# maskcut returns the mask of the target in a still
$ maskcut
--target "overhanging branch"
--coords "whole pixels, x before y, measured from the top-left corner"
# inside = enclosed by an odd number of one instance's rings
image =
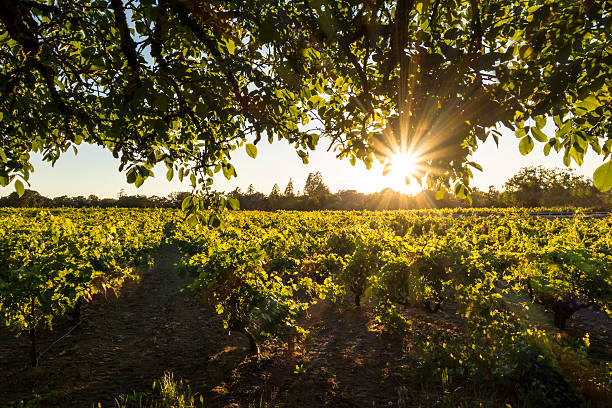
[[[140,68],[138,61],[138,55],[136,49],[136,45],[131,36],[127,22],[122,0],[111,0],[111,4],[115,18],[115,25],[120,34],[120,48],[127,60],[129,69],[131,73],[128,86],[130,89],[140,84],[139,74]]]

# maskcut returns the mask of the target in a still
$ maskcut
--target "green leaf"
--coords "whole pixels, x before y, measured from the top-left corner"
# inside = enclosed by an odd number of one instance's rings
[[[256,158],[257,154],[257,149],[255,145],[251,143],[247,143],[246,146],[246,151],[248,155],[252,158]]]
[[[441,189],[439,190],[437,190],[435,194],[435,198],[436,200],[440,200],[444,198],[446,191],[447,190]]]
[[[531,46],[526,44],[526,45],[521,46],[519,49],[519,54],[520,58],[524,61],[526,61],[530,59],[534,56],[535,52],[535,51]]]
[[[584,110],[590,111],[594,110],[600,106],[601,106],[601,104],[597,98],[593,96],[589,96],[577,104],[576,103],[576,107],[586,109]]]
[[[463,184],[459,183],[457,183],[454,188],[454,193],[457,197],[462,198],[466,197],[465,196],[465,187]]]
[[[612,187],[612,161],[609,161],[596,169],[593,175],[593,180],[595,187],[599,190],[603,192],[610,190]]]
[[[236,48],[236,46],[233,40],[232,39],[228,39],[226,43],[227,49],[229,53],[229,54],[234,55]]]
[[[135,26],[136,30],[138,34],[143,35],[147,33],[146,27],[144,23],[140,21],[136,21]]]
[[[166,111],[168,108],[170,100],[166,95],[162,93],[159,93],[155,95],[154,100],[154,104],[157,109],[164,111]]]
[[[190,214],[187,218],[187,222],[189,226],[193,228],[194,227],[199,223],[199,221],[198,217],[194,214]]]
[[[535,127],[531,127],[531,133],[536,140],[540,142],[547,142],[548,140],[548,138],[539,128]]]
[[[483,170],[482,166],[475,162],[471,161],[467,163],[467,164],[473,167],[482,172]]]
[[[134,182],[135,187],[138,188],[144,183],[145,179],[144,177],[139,174],[138,174]]]
[[[204,119],[208,113],[208,105],[202,102],[198,102],[195,109],[197,115]]]
[[[184,211],[191,207],[193,199],[193,197],[191,196],[187,196],[182,202],[181,207],[183,211]]]
[[[224,176],[229,180],[233,176],[234,172],[233,166],[228,164],[229,165],[225,165],[221,166],[223,171]]]
[[[210,214],[208,221],[208,225],[215,229],[219,227],[221,224],[221,220],[217,214],[213,212],[213,213]]]
[[[136,181],[137,175],[136,168],[133,168],[129,170],[126,176],[126,179],[127,183],[132,184]]]
[[[230,206],[233,210],[238,210],[240,206],[239,201],[238,199],[231,197],[227,199]]]
[[[144,166],[138,166],[137,168],[137,172],[141,177],[145,178],[149,176],[153,176],[152,171],[148,168]]]
[[[578,165],[582,165],[584,161],[584,153],[573,147],[571,147],[569,151],[570,156],[573,158]]]
[[[174,173],[173,167],[170,167],[167,172],[166,177],[168,181],[171,181],[173,179]]]
[[[568,134],[572,127],[572,120],[569,120],[561,126],[559,128],[556,132],[556,137],[559,138],[560,138]]]
[[[545,156],[548,156],[552,147],[551,143],[549,142],[544,145],[543,151]]]
[[[472,203],[472,199],[471,194],[468,188],[463,184],[459,183],[455,185],[454,191],[455,195],[459,198],[467,199],[470,204]]]
[[[539,129],[543,129],[545,126],[547,122],[546,118],[543,116],[537,116],[535,119],[536,123],[536,127]]]
[[[519,144],[519,150],[522,155],[526,155],[530,153],[533,149],[534,147],[534,143],[531,137],[527,136],[522,139],[521,140]]]
[[[521,138],[527,135],[525,134],[527,133],[525,128],[522,127],[517,129],[516,128],[515,135],[517,138]]]
[[[24,185],[21,180],[16,180],[15,183],[15,189],[19,197],[22,197],[25,191]]]

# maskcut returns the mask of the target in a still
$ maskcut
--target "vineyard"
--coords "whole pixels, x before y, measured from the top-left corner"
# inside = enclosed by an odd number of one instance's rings
[[[55,362],[95,355],[96,349],[71,356],[67,343],[75,345],[97,327],[95,317],[108,304],[118,304],[155,276],[168,302],[186,299],[177,310],[200,346],[185,360],[206,361],[206,368],[191,367],[192,373],[179,373],[201,399],[182,406],[412,406],[607,407],[612,399],[612,219],[604,215],[590,217],[546,216],[513,210],[464,210],[365,212],[229,212],[218,229],[184,221],[184,213],[172,210],[62,209],[45,211],[8,209],[0,213],[0,348],[7,393],[0,391],[0,406],[66,406],[83,400],[103,406],[137,406],[136,399],[155,402],[157,397],[141,384],[173,367],[158,367],[127,390],[124,383],[108,387],[105,393],[84,393],[77,387],[59,392],[34,373],[54,369]],[[172,341],[191,349],[191,337],[174,336]],[[224,347],[227,358],[221,361],[210,343]],[[172,320],[171,305],[165,303],[160,315]],[[142,363],[135,359],[128,370],[138,371]],[[138,299],[153,299],[157,292],[152,290]],[[125,311],[136,322],[138,309]],[[64,385],[84,380],[67,376]]]

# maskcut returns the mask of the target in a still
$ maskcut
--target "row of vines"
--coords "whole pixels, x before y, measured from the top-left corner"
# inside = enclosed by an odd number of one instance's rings
[[[415,307],[433,314],[451,310],[461,319],[462,335],[433,333],[416,340],[423,355],[443,376],[476,382],[486,381],[491,387],[542,402],[544,406],[578,406],[589,392],[612,395],[612,362],[588,357],[589,336],[576,339],[560,336],[574,313],[586,307],[610,318],[612,313],[612,219],[541,218],[514,211],[341,212],[230,212],[215,229],[187,222],[183,213],[166,210],[6,210],[0,211],[0,318],[12,331],[31,337],[31,364],[37,365],[40,355],[36,348],[36,334],[65,318],[78,324],[80,307],[101,294],[118,292],[125,282],[137,278],[134,267],[151,261],[153,252],[164,240],[176,246],[183,255],[179,268],[193,277],[191,288],[216,309],[228,331],[241,333],[249,339],[251,353],[258,355],[262,340],[295,346],[309,334],[303,324],[311,307],[319,302],[372,306],[379,324],[393,332],[411,332],[412,324],[407,312]]]
[[[545,219],[514,211],[493,214],[428,212],[392,212],[236,213],[230,216],[225,230],[211,230],[180,225],[174,238],[184,255],[181,268],[194,276],[192,289],[201,293],[222,317],[227,330],[247,335],[253,353],[258,353],[258,342],[264,340],[293,345],[306,337],[307,331],[300,325],[311,306],[319,302],[349,303],[357,307],[366,302],[374,307],[377,321],[390,331],[409,332],[412,324],[406,313],[412,307],[433,313],[451,309],[461,317],[462,337],[434,333],[421,337],[419,347],[440,373],[478,383],[485,381],[494,389],[525,397],[548,406],[578,406],[584,396],[582,390],[610,397],[612,382],[612,365],[609,360],[596,362],[588,358],[589,337],[574,339],[558,336],[574,313],[586,307],[612,317],[612,236],[610,219]]]
[[[56,210],[50,211],[5,209],[0,214],[0,320],[18,335],[27,335],[30,340],[30,361],[33,366],[39,365],[40,353],[37,349],[37,337],[41,330],[52,330],[55,324],[62,319],[71,320],[76,326],[80,321],[80,312],[83,305],[97,298],[117,294],[125,282],[139,278],[133,271],[136,265],[150,262],[152,252],[162,241],[165,216],[159,211],[119,210]]]

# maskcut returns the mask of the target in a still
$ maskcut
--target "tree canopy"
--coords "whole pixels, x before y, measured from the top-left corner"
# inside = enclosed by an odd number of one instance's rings
[[[277,183],[275,183],[271,191],[270,196],[273,197],[279,197],[281,196],[280,191],[280,189]]]
[[[515,205],[523,207],[550,207],[567,205],[580,206],[593,205],[600,195],[591,182],[567,169],[546,169],[542,167],[526,167],[521,169],[504,184],[504,188],[510,197],[506,199],[509,205]]]
[[[85,142],[104,146],[117,158],[130,183],[141,185],[158,162],[167,165],[167,179],[188,177],[195,188],[208,188],[217,172],[228,178],[236,175],[231,153],[240,147],[255,158],[259,140],[288,140],[305,162],[322,136],[339,157],[371,164],[406,149],[416,152],[428,187],[440,191],[452,189],[459,197],[468,195],[472,169],[480,167],[468,159],[483,140],[500,137],[501,125],[515,131],[523,155],[532,151],[537,142],[544,152],[563,151],[563,163],[582,163],[589,148],[609,159],[612,146],[612,72],[612,2],[585,0],[370,0],[253,0],[241,1],[145,0],[137,1],[1,0],[0,5],[0,185],[7,185],[16,178],[16,190],[21,193],[32,169],[30,152],[42,152],[44,159],[54,163],[61,154]],[[594,184],[603,191],[612,187],[612,161],[595,171]],[[548,120],[554,123],[554,135],[542,131]]]
[[[309,173],[303,191],[303,195],[311,197],[323,197],[331,193],[328,188],[325,184],[321,172],[317,171],[316,173]]]
[[[283,195],[287,197],[292,197],[295,195],[294,192],[293,182],[291,178],[290,178],[288,183],[284,190]]]

